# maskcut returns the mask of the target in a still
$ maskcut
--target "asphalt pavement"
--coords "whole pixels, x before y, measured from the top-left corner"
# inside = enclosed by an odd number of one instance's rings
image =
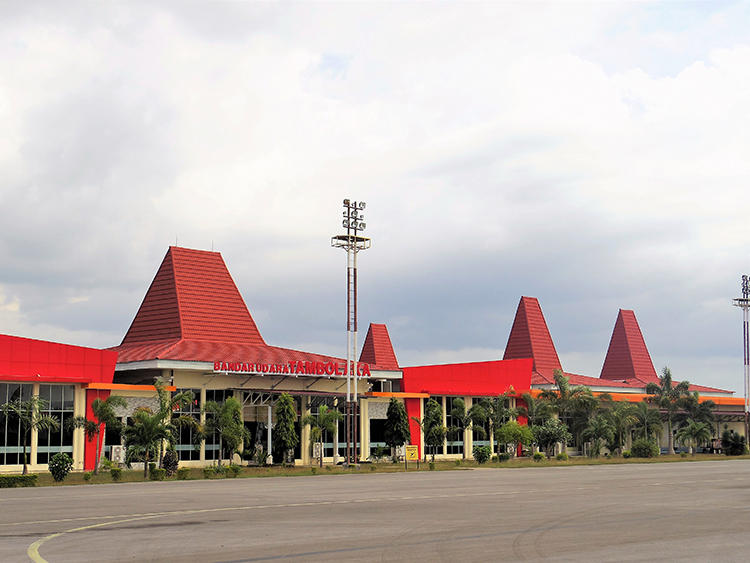
[[[158,482],[0,490],[0,562],[160,561],[221,562],[286,561],[541,561],[750,561],[750,460],[704,462],[446,471],[384,474],[365,472],[349,475]]]

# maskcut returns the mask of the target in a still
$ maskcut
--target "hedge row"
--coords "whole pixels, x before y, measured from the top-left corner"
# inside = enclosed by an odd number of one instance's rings
[[[37,478],[37,474],[28,474],[26,475],[0,475],[0,488],[30,487],[36,486]]]

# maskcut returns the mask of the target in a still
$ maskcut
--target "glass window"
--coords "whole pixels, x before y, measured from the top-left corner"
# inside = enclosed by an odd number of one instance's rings
[[[0,412],[0,464],[5,465],[14,465],[23,463],[23,438],[20,420],[16,417],[12,415],[7,417]],[[33,386],[29,384],[0,383],[0,405],[17,400],[25,401],[32,397]],[[30,453],[30,437],[27,449],[27,457]]]
[[[446,426],[448,430],[446,437],[447,441],[447,454],[462,454],[464,449],[464,444],[463,439],[464,433],[461,427],[462,422],[451,416],[451,412],[453,408],[453,402],[456,397],[446,397],[446,410],[447,414],[446,421]]]
[[[206,437],[205,444],[205,460],[218,460],[220,456],[220,437],[215,433]],[[229,397],[233,396],[233,390],[221,389],[223,390],[206,390],[206,402],[213,401],[220,404],[224,402]],[[207,418],[213,415],[207,413],[206,416]]]
[[[189,425],[176,423],[178,428],[178,436],[175,445],[179,460],[200,460],[200,449],[194,446],[195,429]],[[183,416],[193,417],[198,422],[200,419],[200,406],[199,402],[200,394],[200,389],[178,389],[174,394],[191,391],[193,398],[189,405],[182,406],[173,413],[173,419],[177,419]]]
[[[55,453],[62,452],[68,453],[72,458],[73,446],[73,430],[67,422],[73,418],[73,405],[74,385],[40,385],[39,393],[41,398],[47,401],[47,407],[41,412],[57,419],[59,426],[55,429],[39,430],[38,435],[37,464],[46,464]],[[63,399],[70,397],[68,401]]]

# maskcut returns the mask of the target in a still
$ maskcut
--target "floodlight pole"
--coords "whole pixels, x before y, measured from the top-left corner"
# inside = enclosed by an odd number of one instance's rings
[[[742,275],[742,297],[733,300],[733,304],[743,309],[743,342],[744,364],[744,415],[745,435],[746,441],[750,436],[750,366],[750,333],[749,328],[750,312],[750,277],[746,275]]]
[[[357,235],[358,231],[363,231],[366,226],[361,211],[365,209],[365,202],[357,202],[346,199],[342,201],[344,206],[343,225],[347,234],[334,236],[331,241],[332,246],[345,249],[347,253],[347,365],[346,369],[347,385],[347,396],[345,418],[346,444],[346,464],[357,463],[359,459],[357,444],[358,436],[357,416],[358,410],[358,369],[356,353],[357,349],[357,253],[370,247],[370,239]],[[353,402],[352,399],[352,376],[354,385]],[[352,431],[354,435],[352,442]]]

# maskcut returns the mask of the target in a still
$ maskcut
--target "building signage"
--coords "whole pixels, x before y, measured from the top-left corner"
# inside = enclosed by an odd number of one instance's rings
[[[307,361],[298,360],[284,363],[238,362],[214,361],[214,373],[226,373],[272,375],[290,375],[337,376],[341,377],[346,375],[346,362],[329,362]],[[357,363],[357,372],[360,377],[370,377],[370,366],[365,363]],[[353,365],[351,371],[353,375]]]

